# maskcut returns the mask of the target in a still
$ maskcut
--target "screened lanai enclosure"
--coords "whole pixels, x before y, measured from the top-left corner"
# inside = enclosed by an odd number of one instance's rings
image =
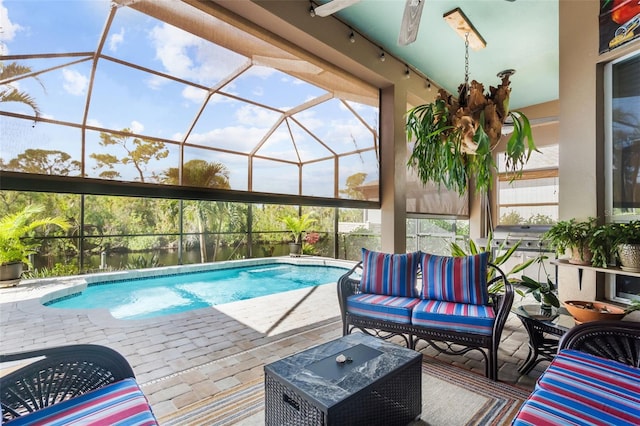
[[[379,247],[380,227],[379,90],[304,51],[291,42],[265,33],[213,6],[205,12],[182,1],[111,1],[30,2],[3,0],[0,5],[6,18],[1,34],[2,100],[0,107],[2,185],[0,214],[15,213],[30,204],[43,205],[48,216],[62,216],[73,226],[67,231],[41,228],[36,236],[45,238],[33,265],[44,275],[72,273],[111,267],[140,267],[287,254],[290,237],[280,218],[309,212],[315,220],[313,228],[306,230],[305,253],[344,258],[358,258],[360,247]],[[442,252],[463,223],[447,218],[434,221],[409,220],[408,248],[432,245]]]

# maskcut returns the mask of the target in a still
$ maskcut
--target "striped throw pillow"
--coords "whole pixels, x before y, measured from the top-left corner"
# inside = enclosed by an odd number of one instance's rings
[[[488,301],[487,280],[487,268],[489,253],[485,252],[476,255],[461,257],[453,257],[441,256],[423,253],[421,259],[421,265],[423,277],[423,284],[421,295],[423,299],[437,300],[453,302],[486,305]]]
[[[363,271],[361,279],[360,290],[364,293],[370,293],[393,296],[404,297],[417,297],[419,293],[416,287],[417,281],[417,272],[421,254],[420,251],[403,254],[396,254],[382,253],[368,250],[364,248],[362,250],[362,261]]]

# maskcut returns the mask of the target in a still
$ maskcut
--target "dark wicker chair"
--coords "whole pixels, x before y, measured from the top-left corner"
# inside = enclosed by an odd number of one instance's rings
[[[640,322],[624,321],[595,321],[578,325],[571,329],[564,335],[559,344],[559,351],[565,349],[574,349],[597,356],[617,361],[640,369]]]
[[[79,344],[31,351],[0,355],[0,363],[16,362],[17,369],[0,378],[0,398],[2,410],[2,423],[57,403],[64,401],[126,378],[134,378],[134,372],[124,357],[114,350],[104,346],[83,344]],[[30,359],[32,362],[24,366]]]
[[[495,277],[488,282],[489,287],[502,280],[504,292],[490,295],[491,301],[496,317],[491,335],[472,334],[458,331],[396,323],[358,315],[348,312],[346,308],[346,301],[349,296],[359,293],[359,280],[357,272],[362,270],[362,262],[360,262],[338,280],[337,288],[343,326],[343,335],[350,334],[355,327],[366,333],[384,339],[388,339],[397,336],[402,337],[409,348],[415,349],[418,341],[423,340],[439,352],[455,355],[462,355],[472,350],[477,350],[483,355],[485,362],[485,375],[492,380],[497,380],[498,370],[497,354],[502,332],[510,311],[514,297],[513,287],[504,274],[497,266],[489,263],[489,267],[495,269]]]

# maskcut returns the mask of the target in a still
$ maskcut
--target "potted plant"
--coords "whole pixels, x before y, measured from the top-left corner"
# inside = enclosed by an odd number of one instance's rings
[[[415,137],[415,143],[409,159],[409,165],[414,168],[421,181],[437,183],[462,195],[466,192],[469,177],[474,176],[476,193],[485,193],[492,187],[493,173],[496,168],[493,150],[500,139],[502,126],[508,117],[513,122],[513,131],[506,146],[505,158],[506,168],[517,177],[532,153],[536,149],[529,120],[520,112],[508,110],[510,91],[509,73],[505,73],[498,88],[490,87],[489,93],[484,93],[484,86],[475,80],[468,86],[460,85],[458,97],[453,97],[441,89],[434,102],[412,108],[407,113],[406,128],[409,141]]]
[[[291,256],[300,256],[302,252],[302,233],[317,221],[310,217],[312,213],[307,213],[300,216],[295,216],[291,215],[285,216],[280,219],[285,225],[292,235],[293,241],[289,244]]]
[[[550,309],[553,307],[559,308],[560,304],[559,300],[555,292],[555,285],[548,277],[546,282],[539,282],[527,276],[523,275],[518,283],[527,288],[526,294],[532,294],[537,301],[541,303],[541,309]]]
[[[563,221],[559,221],[542,235],[543,240],[548,241],[551,247],[556,250],[557,254],[561,256],[565,255],[567,249],[571,250],[571,255],[569,259],[569,263],[581,265],[591,265],[592,253],[589,247],[589,243],[597,227],[596,219],[591,217],[584,221],[579,221],[574,218]]]
[[[30,205],[15,213],[7,215],[0,219],[0,281],[13,280],[18,280],[22,272],[24,263],[30,266],[29,255],[35,253],[40,244],[29,240],[28,238],[31,233],[38,228],[53,225],[61,228],[65,230],[69,228],[70,224],[62,217],[51,217],[36,219],[35,217],[43,211],[45,207],[38,205]]]
[[[616,252],[620,261],[621,267],[622,270],[636,272],[640,271],[640,220],[636,220],[628,222],[612,224],[617,231],[617,237],[615,241]]]
[[[592,234],[589,243],[589,247],[592,253],[592,265],[595,266],[605,268],[616,265],[616,251],[617,243],[620,233],[618,223],[608,223],[606,224],[598,225]]]

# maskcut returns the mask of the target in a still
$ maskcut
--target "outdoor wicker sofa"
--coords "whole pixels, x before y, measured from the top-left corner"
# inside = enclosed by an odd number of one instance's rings
[[[98,345],[76,344],[71,345],[0,355],[3,370],[9,372],[0,378],[0,399],[2,411],[2,424],[9,424],[13,426],[38,424],[79,425],[99,424],[154,425],[158,424],[146,398],[136,382],[133,370],[124,357],[113,349]]]
[[[562,339],[556,356],[539,379],[533,392],[521,407],[512,424],[517,426],[552,424],[592,425],[640,425],[640,322],[622,321],[595,321],[578,325],[567,332]]]
[[[337,287],[343,327],[343,335],[349,334],[356,328],[368,334],[385,339],[400,335],[409,348],[415,349],[418,341],[423,340],[440,352],[456,355],[462,355],[474,350],[481,352],[485,360],[485,375],[494,381],[498,379],[497,365],[498,349],[502,332],[513,302],[513,288],[500,268],[488,262],[488,252],[466,257],[447,257],[418,252],[402,254],[379,253],[363,249],[363,259],[338,280]],[[503,291],[491,295],[487,289],[497,282],[501,282]]]

